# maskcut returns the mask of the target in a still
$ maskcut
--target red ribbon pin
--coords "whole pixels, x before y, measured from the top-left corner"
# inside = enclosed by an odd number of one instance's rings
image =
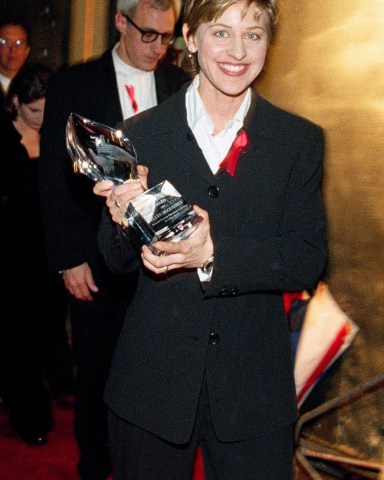
[[[138,107],[137,103],[135,99],[134,91],[134,87],[129,85],[125,85],[126,90],[130,98],[132,105],[133,112],[136,113],[138,109]]]
[[[226,156],[220,164],[220,168],[225,168],[227,172],[232,176],[234,175],[239,157],[241,152],[248,144],[248,136],[245,130],[243,129],[234,141],[231,147]]]

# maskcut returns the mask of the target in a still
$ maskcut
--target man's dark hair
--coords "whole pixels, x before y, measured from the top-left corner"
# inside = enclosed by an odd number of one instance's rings
[[[5,15],[0,17],[0,28],[10,25],[16,25],[22,28],[25,32],[27,40],[28,45],[30,45],[31,31],[29,26],[27,22],[22,18],[16,15],[11,14],[13,15]]]

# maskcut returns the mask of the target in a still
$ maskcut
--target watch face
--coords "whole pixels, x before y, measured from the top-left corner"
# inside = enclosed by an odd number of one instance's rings
[[[210,263],[206,265],[204,269],[204,273],[210,273],[211,269],[212,271],[213,266],[213,262],[210,262]]]
[[[202,271],[205,273],[210,273],[211,269],[212,271],[214,261],[214,257],[212,256],[205,262],[202,268]]]

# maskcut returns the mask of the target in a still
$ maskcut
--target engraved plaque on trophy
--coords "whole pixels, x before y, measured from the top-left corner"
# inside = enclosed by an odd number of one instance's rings
[[[148,245],[155,253],[159,253],[151,246],[157,241],[168,241],[177,242],[188,237],[197,228],[198,224],[202,219],[193,209],[169,181],[165,180],[154,187],[146,191],[131,201],[126,211],[125,218],[122,224],[123,231],[130,235],[134,234],[140,243]]]
[[[116,130],[97,122],[85,118],[75,113],[71,113],[67,121],[66,132],[66,139],[67,149],[73,162],[74,171],[85,175],[95,182],[103,180],[112,180],[116,186],[131,178],[137,178],[137,157],[136,152],[132,144],[123,134],[121,130]]]

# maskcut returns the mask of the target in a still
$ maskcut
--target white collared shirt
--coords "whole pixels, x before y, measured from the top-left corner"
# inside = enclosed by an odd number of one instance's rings
[[[0,75],[0,81],[2,89],[5,95],[6,94],[7,94],[10,84],[12,79],[5,76],[1,74]]]
[[[123,119],[128,118],[147,109],[157,105],[157,99],[154,72],[152,71],[148,72],[130,66],[121,60],[116,51],[119,44],[118,42],[112,49],[112,56],[117,80],[120,102],[123,114]],[[127,91],[127,86],[133,86],[134,92],[134,96],[138,109],[134,113],[132,101]]]
[[[214,126],[212,121],[205,109],[198,91],[199,81],[199,75],[196,76],[186,92],[186,99],[187,121],[200,147],[209,166],[214,174],[219,170],[219,166],[221,162],[227,154],[240,129],[243,125],[245,116],[251,104],[251,91],[249,88],[241,105],[233,118],[228,121],[224,129],[213,137]]]

